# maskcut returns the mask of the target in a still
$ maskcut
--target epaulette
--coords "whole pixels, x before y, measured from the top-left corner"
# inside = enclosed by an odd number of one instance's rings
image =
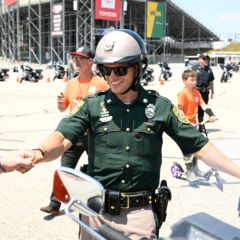
[[[157,91],[153,90],[146,90],[149,95],[157,97],[161,97],[161,96]]]
[[[98,96],[105,95],[107,91],[108,90],[100,90],[96,92],[95,95]]]
[[[171,103],[171,101],[167,98],[160,95],[159,92],[158,92],[154,90],[147,90],[147,93],[152,96],[156,97],[168,103]]]

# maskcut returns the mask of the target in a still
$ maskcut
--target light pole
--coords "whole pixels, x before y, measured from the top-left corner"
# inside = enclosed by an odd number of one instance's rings
[[[235,33],[234,37],[234,41],[237,42],[237,36],[240,36],[240,33]]]

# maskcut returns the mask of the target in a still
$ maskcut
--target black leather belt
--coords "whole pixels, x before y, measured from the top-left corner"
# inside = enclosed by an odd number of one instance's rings
[[[113,215],[117,215],[120,214],[120,210],[123,208],[128,208],[126,209],[137,207],[144,207],[152,204],[155,195],[151,192],[141,192],[123,193],[116,191],[114,191],[106,190],[105,195],[105,211]]]
[[[143,207],[152,204],[153,194],[149,192],[141,192],[143,193],[135,194],[125,194],[127,195],[121,194],[121,208],[128,208],[139,207]]]

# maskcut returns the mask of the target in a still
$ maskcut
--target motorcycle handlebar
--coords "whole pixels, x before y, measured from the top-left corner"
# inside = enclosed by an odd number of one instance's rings
[[[109,226],[105,224],[103,224],[99,230],[98,232],[104,237],[109,240],[117,240],[115,239],[122,240],[129,240],[131,239],[123,235],[119,232],[115,230]]]

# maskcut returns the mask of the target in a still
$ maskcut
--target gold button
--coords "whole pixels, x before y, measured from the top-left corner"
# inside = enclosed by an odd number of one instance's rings
[[[150,132],[152,130],[149,128],[147,128],[147,131]]]
[[[126,128],[126,131],[129,132],[130,130],[130,128]]]
[[[148,100],[144,98],[143,101],[143,103],[148,103]]]
[[[121,180],[122,183],[125,183],[125,180]]]
[[[130,148],[129,146],[125,146],[127,147],[125,148],[127,151],[131,149]]]
[[[149,200],[153,199],[152,198],[152,196],[149,196]]]
[[[112,100],[111,99],[107,99],[107,102],[108,104],[112,102]]]
[[[130,112],[130,109],[126,109],[127,112]]]
[[[104,131],[106,132],[108,130],[105,126]]]
[[[152,201],[149,201],[149,204],[152,204]]]
[[[115,209],[115,207],[113,206],[109,207],[112,209]]]
[[[124,167],[129,168],[130,167],[129,164],[125,164],[127,165]]]

